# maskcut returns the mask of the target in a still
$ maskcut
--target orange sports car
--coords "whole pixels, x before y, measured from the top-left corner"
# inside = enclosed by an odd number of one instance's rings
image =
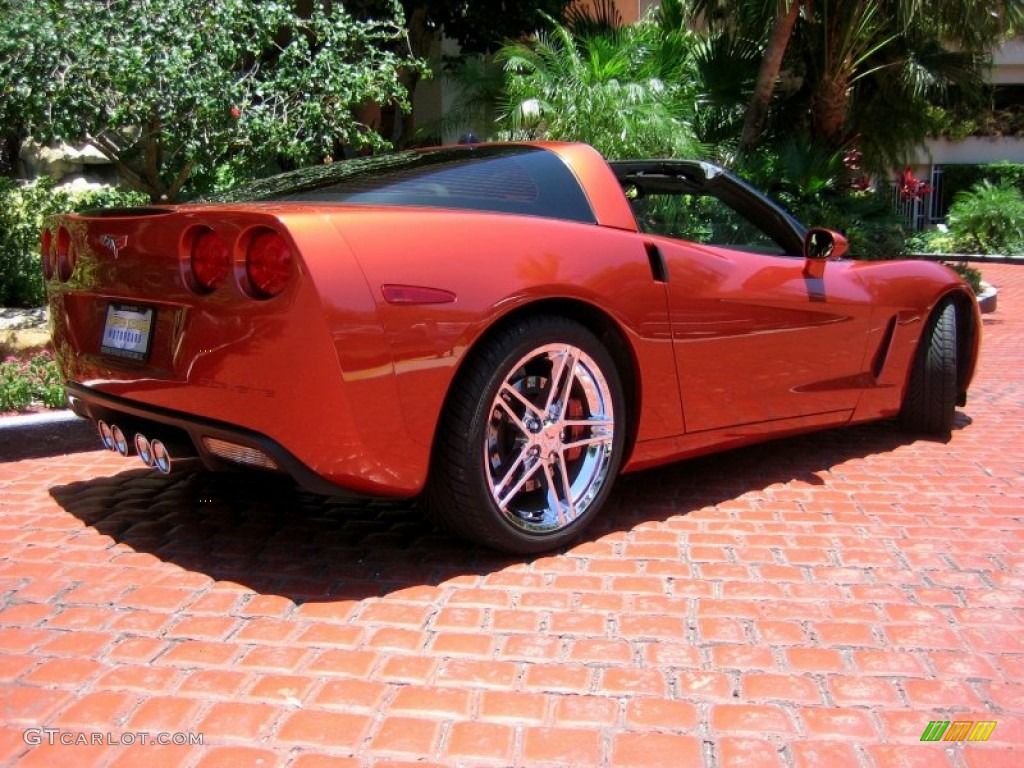
[[[273,177],[208,201],[56,216],[43,231],[43,257],[55,346],[74,411],[96,422],[104,445],[166,472],[182,457],[199,458],[209,469],[239,467],[282,472],[316,493],[423,499],[433,515],[457,534],[508,552],[532,554],[576,537],[602,508],[617,474],[782,435],[892,417],[914,432],[948,433],[976,368],[981,326],[976,302],[966,283],[944,266],[921,261],[845,261],[846,240],[834,231],[807,228],[746,183],[712,164],[672,160],[608,162],[586,144],[529,143],[445,147],[335,163]]]

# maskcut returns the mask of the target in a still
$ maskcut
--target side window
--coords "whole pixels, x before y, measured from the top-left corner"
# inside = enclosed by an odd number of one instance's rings
[[[784,249],[772,238],[748,219],[714,196],[706,195],[653,193],[634,197],[630,200],[638,225],[643,232],[684,240],[696,243],[776,255],[785,254]]]

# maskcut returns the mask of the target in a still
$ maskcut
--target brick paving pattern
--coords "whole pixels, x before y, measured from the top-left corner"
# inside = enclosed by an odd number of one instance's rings
[[[1001,288],[1000,309],[986,319],[981,373],[949,443],[914,440],[883,424],[789,439],[622,478],[606,513],[582,544],[528,561],[486,553],[431,530],[410,505],[356,506],[308,495],[267,480],[186,473],[165,479],[104,451],[0,464],[0,763],[33,766],[404,766],[908,766],[975,768],[1024,764],[1024,267],[985,265],[985,277]],[[919,741],[931,720],[997,721],[988,743]],[[142,732],[203,734],[203,745],[125,745],[122,735]],[[53,744],[26,745],[25,728],[61,729]],[[59,739],[101,732],[101,744],[63,745]]]

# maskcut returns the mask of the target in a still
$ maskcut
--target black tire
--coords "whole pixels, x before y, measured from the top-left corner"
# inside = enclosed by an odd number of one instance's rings
[[[956,307],[953,302],[947,301],[937,307],[930,318],[919,343],[907,391],[905,395],[900,414],[900,425],[910,432],[949,436],[953,428],[956,402],[958,397],[957,324]]]
[[[604,503],[621,464],[626,432],[626,410],[621,379],[612,357],[593,333],[574,321],[556,316],[523,318],[497,331],[467,362],[456,381],[439,424],[426,499],[431,515],[452,533],[499,550],[520,555],[547,551],[574,539],[592,521]]]

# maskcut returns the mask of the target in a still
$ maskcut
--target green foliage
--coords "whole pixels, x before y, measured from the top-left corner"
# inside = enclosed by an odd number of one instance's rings
[[[945,212],[949,210],[958,195],[980,182],[987,181],[997,186],[1014,186],[1024,194],[1024,164],[1013,163],[1005,161],[991,164],[973,165],[944,165],[941,185],[939,187],[940,200],[938,204],[939,210]],[[958,252],[963,252],[970,245],[960,244]],[[938,249],[927,252],[946,252]]]
[[[1024,164],[1003,161],[980,166],[984,178],[998,186],[1013,186],[1024,195]]]
[[[688,0],[690,19],[703,21],[711,31],[731,30],[760,47],[763,62],[768,62],[769,38],[779,22],[795,4],[802,8],[785,44],[785,60],[770,74],[776,88],[769,121],[760,137],[767,141],[796,131],[808,131],[816,142],[835,150],[856,148],[863,152],[866,169],[875,173],[904,165],[908,151],[922,143],[930,126],[947,120],[950,132],[974,131],[954,116],[933,112],[928,120],[921,117],[934,105],[960,108],[973,116],[989,92],[985,79],[993,45],[1013,34],[1024,18],[1024,0],[994,0],[979,8],[958,0],[771,0]]]
[[[44,296],[40,250],[40,233],[45,217],[59,211],[59,204],[55,205],[54,196],[49,188],[52,184],[44,184],[32,186],[20,186],[10,179],[0,178],[0,306],[39,306],[43,301]]]
[[[749,99],[756,79],[761,51],[753,41],[727,29],[698,38],[692,47],[692,70],[681,75],[690,79],[695,96],[694,130],[701,143],[716,146],[718,159],[728,159],[733,153],[741,133]]]
[[[9,179],[0,178],[0,306],[32,307],[41,305],[45,300],[40,253],[40,232],[47,217],[61,212],[86,210],[93,208],[137,205],[145,202],[146,197],[138,193],[106,189],[73,194],[53,189],[53,181],[46,179],[30,184],[19,184]]]
[[[894,211],[886,195],[876,192],[847,191],[822,195],[814,199],[789,202],[791,209],[798,218],[810,226],[823,226],[843,233],[850,242],[849,258],[872,260],[896,259],[906,255],[907,230],[902,217]]]
[[[692,155],[696,147],[689,114],[691,103],[679,73],[680,62],[667,55],[667,47],[677,48],[675,40],[657,33],[651,24],[635,24],[614,32],[577,36],[569,28],[551,21],[553,29],[529,41],[506,45],[496,56],[506,70],[506,103],[498,124],[514,138],[582,141],[591,144],[609,158]]]
[[[968,248],[957,235],[945,229],[932,229],[912,234],[907,241],[907,248],[909,252],[916,254],[957,254],[964,253]]]
[[[979,295],[982,291],[982,275],[980,271],[972,266],[966,261],[958,261],[956,262],[944,262],[946,266],[952,269],[960,275],[968,283],[975,295]]]
[[[212,184],[217,166],[230,157],[232,163],[258,167],[277,160],[300,165],[333,153],[338,145],[383,147],[385,140],[356,121],[352,110],[367,102],[406,104],[406,94],[397,77],[400,67],[419,69],[420,63],[396,52],[404,38],[402,12],[396,0],[381,0],[385,12],[376,20],[356,20],[341,3],[313,4],[305,18],[286,0],[106,0],[40,0],[30,3],[0,0],[0,128],[22,128],[41,141],[60,140],[91,143],[112,160],[125,183],[157,200],[202,191]]]
[[[953,141],[962,141],[974,135],[978,129],[978,113],[974,110],[964,110],[952,107],[948,108],[939,105],[928,104],[921,113],[922,123],[930,136],[947,138]]]
[[[947,216],[950,231],[968,245],[971,253],[996,254],[1014,254],[1024,251],[1024,196],[1018,188],[1007,185],[997,185],[985,180],[973,186],[970,190],[959,193]]]
[[[56,361],[50,353],[44,351],[23,359],[11,356],[0,362],[0,412],[9,411],[22,411],[39,404],[52,409],[67,407],[63,384]]]
[[[822,226],[844,233],[850,243],[849,257],[876,260],[898,258],[906,254],[907,229],[903,219],[894,209],[885,192],[853,189],[850,184],[851,171],[846,165],[844,155],[815,145],[808,140],[789,139],[779,147],[763,146],[746,161],[741,173],[791,211],[795,217],[809,227]]]

